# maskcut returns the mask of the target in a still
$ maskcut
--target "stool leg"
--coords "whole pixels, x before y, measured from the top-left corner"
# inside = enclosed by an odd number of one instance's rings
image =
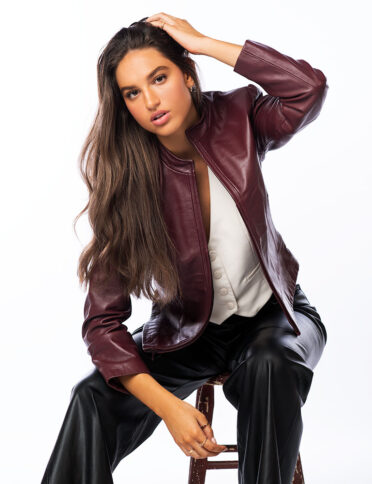
[[[300,452],[298,455],[295,472],[293,477],[292,484],[303,484],[305,483],[304,478],[301,460],[300,456]]]
[[[205,384],[199,388],[198,387],[196,398],[196,403],[195,407],[204,414],[210,423],[212,424],[213,413],[214,407],[214,389],[213,385]],[[190,458],[189,477],[188,484],[205,484],[207,465],[207,459],[195,459],[191,457]]]

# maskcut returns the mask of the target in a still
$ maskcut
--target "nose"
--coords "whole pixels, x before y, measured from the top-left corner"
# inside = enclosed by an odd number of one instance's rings
[[[145,104],[146,108],[150,111],[153,111],[159,104],[159,99],[155,92],[148,91],[144,93]]]

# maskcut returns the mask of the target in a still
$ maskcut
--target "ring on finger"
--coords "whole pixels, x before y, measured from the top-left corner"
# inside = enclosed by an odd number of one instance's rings
[[[205,439],[202,443],[200,443],[198,444],[202,447],[204,447],[204,445],[207,439],[208,439],[207,435]]]

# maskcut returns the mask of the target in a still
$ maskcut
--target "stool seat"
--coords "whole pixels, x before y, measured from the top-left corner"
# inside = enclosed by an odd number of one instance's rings
[[[238,469],[238,459],[232,460],[217,460],[208,458],[202,459],[197,459],[190,457],[189,473],[188,484],[205,484],[206,474],[207,470],[214,469]],[[212,377],[201,386],[197,390],[195,407],[206,416],[207,420],[212,424],[214,405],[214,387],[217,385],[223,385],[231,373],[225,372]],[[292,484],[304,484],[304,479],[301,460],[299,452],[297,459],[295,471],[292,482]],[[227,447],[226,452],[238,452],[237,444],[221,444]]]

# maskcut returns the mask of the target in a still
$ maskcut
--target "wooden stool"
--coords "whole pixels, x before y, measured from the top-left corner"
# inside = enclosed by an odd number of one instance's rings
[[[206,471],[210,469],[238,469],[238,460],[210,460],[208,457],[204,459],[196,459],[190,457],[189,475],[188,484],[205,484]],[[211,378],[207,382],[197,389],[196,402],[195,407],[204,414],[210,423],[212,424],[214,405],[214,385],[222,385],[231,373],[227,372]],[[304,479],[301,461],[299,452],[292,484],[304,484]],[[227,449],[225,452],[237,452],[238,450],[236,444],[221,444],[226,445]]]

